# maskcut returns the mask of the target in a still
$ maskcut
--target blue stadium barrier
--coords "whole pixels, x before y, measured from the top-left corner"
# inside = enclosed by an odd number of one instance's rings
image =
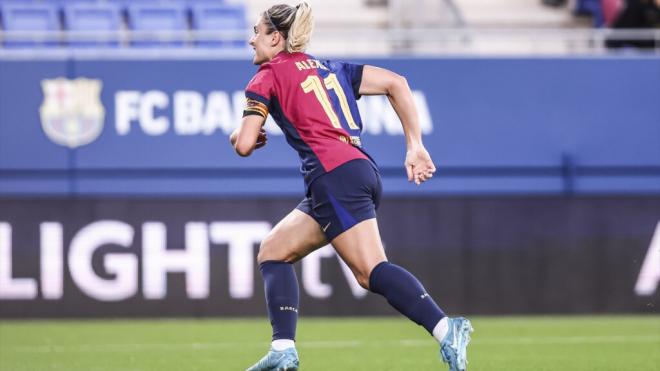
[[[402,166],[405,152],[401,128],[385,97],[364,97],[358,102],[365,129],[362,142],[380,166],[386,195],[420,196],[443,194],[558,194],[590,195],[611,194],[660,194],[660,58],[635,56],[595,58],[517,58],[378,59],[352,60],[384,67],[406,76],[418,103],[425,144],[439,167],[434,179],[417,188],[408,183]],[[269,145],[247,158],[238,158],[228,143],[228,136],[240,120],[244,102],[243,89],[256,70],[249,60],[183,59],[167,60],[68,59],[43,61],[0,59],[0,196],[38,195],[82,196],[86,195],[173,196],[299,196],[303,190],[297,157],[277,128],[268,123]],[[75,109],[65,110],[68,104],[74,104]]]

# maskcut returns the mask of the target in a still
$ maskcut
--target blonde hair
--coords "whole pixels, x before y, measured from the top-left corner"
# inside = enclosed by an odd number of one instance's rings
[[[313,30],[314,22],[311,6],[306,2],[303,2],[294,7],[284,4],[274,5],[262,14],[269,33],[277,31],[283,34],[286,41],[286,50],[291,53],[296,52],[304,52],[309,44]]]

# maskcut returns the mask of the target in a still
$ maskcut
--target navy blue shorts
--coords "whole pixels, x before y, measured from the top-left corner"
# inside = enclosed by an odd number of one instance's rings
[[[337,236],[362,221],[376,217],[376,211],[379,205],[382,189],[380,175],[371,162],[367,160],[358,159],[350,161],[315,179],[309,187],[307,196],[296,208],[311,216],[318,222],[328,241],[332,241]]]

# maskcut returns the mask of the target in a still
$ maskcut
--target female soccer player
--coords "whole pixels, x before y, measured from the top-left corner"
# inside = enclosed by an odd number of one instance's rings
[[[285,134],[287,141],[298,153],[302,163],[301,169],[305,183],[305,197],[295,209],[276,225],[262,243],[257,258],[264,281],[267,305],[273,331],[272,344],[269,353],[247,370],[298,370],[299,362],[294,344],[299,300],[297,279],[292,264],[329,242],[351,269],[361,286],[385,297],[394,308],[427,330],[440,344],[440,354],[451,370],[466,370],[466,349],[472,329],[469,320],[462,318],[448,318],[411,273],[387,261],[381,241],[376,220],[376,213],[381,195],[381,182],[377,166],[361,146],[360,135],[362,124],[356,101],[362,95],[387,95],[403,126],[407,148],[405,163],[408,179],[418,185],[432,177],[436,169],[422,142],[416,109],[406,79],[386,69],[334,61],[321,61],[304,53],[312,32],[313,20],[310,6],[304,2],[296,6],[276,5],[263,12],[256,23],[250,43],[255,52],[253,62],[260,67],[246,88],[247,104],[240,127],[231,134],[230,141],[239,155],[247,156],[267,143],[266,133],[262,128],[269,113]]]

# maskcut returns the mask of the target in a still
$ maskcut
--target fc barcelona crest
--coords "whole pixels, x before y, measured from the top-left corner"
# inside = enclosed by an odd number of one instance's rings
[[[57,144],[73,148],[88,144],[95,140],[102,132],[104,121],[105,111],[100,99],[102,84],[101,80],[81,78],[71,80],[63,78],[48,80],[42,80],[42,87],[44,95],[44,101],[40,108],[40,116],[43,130],[50,139]]]

